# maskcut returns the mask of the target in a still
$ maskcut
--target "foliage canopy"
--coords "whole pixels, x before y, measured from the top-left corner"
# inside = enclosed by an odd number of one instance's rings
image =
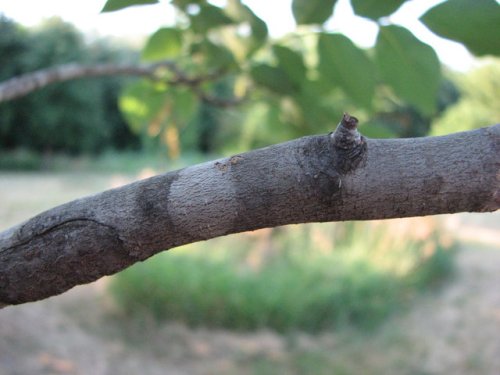
[[[252,141],[246,147],[255,147],[275,140],[273,134],[296,136],[330,130],[340,112],[354,108],[364,122],[374,125],[371,136],[424,135],[429,128],[430,118],[440,112],[443,84],[440,62],[433,48],[419,40],[412,32],[403,26],[391,23],[390,16],[408,1],[402,0],[350,0],[355,14],[374,22],[379,31],[373,50],[365,51],[344,35],[328,31],[327,22],[335,11],[336,0],[292,0],[292,11],[298,30],[276,40],[270,37],[265,23],[242,0],[228,0],[219,7],[206,0],[174,0],[170,2],[178,14],[176,25],[161,28],[149,37],[141,57],[148,62],[171,58],[189,76],[217,75],[217,79],[207,81],[199,89],[206,95],[220,95],[221,85],[226,96],[221,99],[235,98],[243,100],[238,115],[243,117],[254,116],[253,122],[271,124],[268,129],[245,130],[253,134]],[[500,6],[493,0],[469,2],[465,0],[448,0],[428,10],[421,18],[422,23],[438,35],[460,42],[472,52],[480,55],[500,53],[495,31],[500,23]],[[126,90],[120,107],[136,131],[151,131],[151,125],[159,129],[158,135],[174,126],[178,131],[200,113],[193,110],[193,100],[185,100],[187,92],[163,85],[148,84],[141,86],[143,91]],[[422,131],[415,128],[411,133],[395,132],[386,127],[377,127],[377,119],[384,113],[403,110],[417,113],[425,124]],[[157,1],[132,0],[108,0],[102,11],[106,12]],[[155,98],[163,92],[168,105],[159,106]]]
[[[350,0],[355,14],[372,22],[378,29],[374,48],[367,50],[361,49],[347,36],[331,31],[330,19],[337,10],[337,0],[292,0],[291,10],[297,25],[296,31],[276,39],[270,36],[265,22],[248,6],[240,0],[212,2],[205,0],[171,0],[171,8],[177,15],[175,24],[162,26],[148,38],[139,56],[147,64],[167,60],[176,68],[161,70],[154,82],[146,79],[131,82],[124,90],[120,90],[122,79],[112,78],[58,84],[15,102],[1,105],[0,148],[7,149],[21,146],[39,151],[95,152],[110,147],[121,148],[137,144],[140,135],[144,146],[166,144],[171,156],[177,156],[181,148],[210,153],[232,153],[310,134],[330,131],[343,111],[354,111],[364,125],[361,130],[369,137],[421,136],[428,133],[432,118],[441,117],[447,106],[457,100],[457,89],[446,79],[434,49],[421,41],[403,25],[392,24],[390,16],[408,1],[402,0]],[[100,42],[90,44],[70,25],[52,20],[32,33],[2,18],[0,40],[0,78],[5,79],[27,72],[72,61],[90,64],[97,62],[121,62],[135,59],[134,53],[124,53]],[[448,0],[428,10],[419,20],[438,35],[460,42],[476,55],[500,55],[496,38],[500,12],[500,5],[493,0],[476,1]],[[107,0],[102,12],[116,11],[124,8],[159,3],[155,0]],[[116,110],[118,91],[122,94],[117,104],[134,135],[130,134]],[[231,107],[224,111],[217,106]]]

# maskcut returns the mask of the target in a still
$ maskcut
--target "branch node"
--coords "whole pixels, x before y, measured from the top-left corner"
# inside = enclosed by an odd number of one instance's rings
[[[336,129],[330,136],[333,141],[333,145],[335,149],[336,156],[336,166],[339,172],[346,173],[352,171],[357,168],[366,153],[367,147],[365,138],[361,135],[357,129],[358,122],[357,118],[346,113],[344,113],[342,118]]]
[[[351,116],[347,113],[344,113],[342,119],[338,125],[336,129],[331,135],[335,146],[342,149],[350,149],[361,143],[362,139],[361,134],[357,131],[358,120],[355,116]]]

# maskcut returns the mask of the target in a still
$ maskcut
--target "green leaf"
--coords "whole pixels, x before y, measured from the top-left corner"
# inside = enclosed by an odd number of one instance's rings
[[[197,5],[206,4],[206,0],[172,0],[172,2],[175,6],[184,11],[186,11],[190,5]]]
[[[341,102],[342,101],[332,100],[332,96],[322,90],[325,88],[317,81],[308,80],[304,82],[300,93],[294,96],[294,101],[298,104],[303,121],[301,125],[301,130],[302,134],[297,134],[297,136],[302,136],[307,134],[316,133],[329,132],[328,128],[333,126],[332,122],[345,108]]]
[[[359,131],[365,136],[369,138],[397,138],[398,134],[391,130],[385,123],[371,120],[373,121],[363,122],[359,127]]]
[[[298,53],[289,48],[282,46],[278,45],[274,45],[272,48],[273,52],[276,57],[278,61],[278,66],[286,73],[288,77],[292,82],[298,86],[301,86],[306,79],[306,67],[303,60],[302,56]]]
[[[261,19],[254,14],[249,8],[245,6],[245,7],[249,12],[247,18],[251,28],[252,32],[252,37],[259,42],[263,43],[266,39],[268,35],[268,29],[266,23]]]
[[[243,35],[235,33],[234,40],[228,43],[234,50],[234,54],[242,58],[247,58],[262,46],[266,42],[268,34],[268,29],[266,23],[256,16],[250,8],[242,3],[241,0],[228,0],[227,5],[225,8],[226,14],[237,23],[240,25],[245,25],[250,27],[250,35]]]
[[[439,85],[441,77],[439,60],[433,48],[420,41],[407,29],[397,26],[387,26],[380,29],[375,48],[376,61],[380,73],[385,82],[391,86],[397,95],[426,114],[430,114],[435,110]]]
[[[293,0],[292,5],[292,9],[293,15],[297,24],[323,24],[331,16],[333,12],[333,8],[337,0]]]
[[[101,12],[109,12],[119,10],[128,7],[138,5],[143,5],[159,3],[159,1],[157,0],[107,0]]]
[[[148,61],[165,59],[177,56],[180,53],[182,45],[182,34],[179,29],[171,28],[161,28],[150,36],[142,52],[143,59]]]
[[[351,2],[354,12],[358,15],[370,18],[376,20],[382,17],[387,16],[395,12],[406,0],[351,0]]]
[[[266,23],[259,18],[248,6],[242,4],[241,0],[228,0],[228,4],[226,8],[228,15],[230,15],[232,19],[236,20],[238,22],[248,22],[252,32],[253,37],[258,40],[266,40],[268,33],[268,29]]]
[[[191,46],[191,54],[200,58],[202,61],[201,63],[206,67],[210,69],[222,69],[230,67],[236,65],[235,59],[233,55],[230,50],[223,46],[215,44],[207,40],[202,41]]]
[[[431,30],[440,36],[457,41],[464,44],[471,52],[477,55],[485,55],[489,54],[500,55],[500,5],[494,0],[449,0],[432,8],[419,19]]]
[[[265,64],[259,64],[252,67],[250,73],[253,80],[258,84],[278,94],[283,95],[289,95],[297,91],[297,88],[294,84],[289,78],[285,71],[279,67],[275,67]]]
[[[173,111],[172,115],[175,119],[180,125],[184,125],[196,115],[196,111],[198,106],[198,99],[192,89],[180,87],[169,90],[172,99],[173,107],[172,105]]]
[[[366,108],[370,109],[375,87],[375,67],[362,50],[355,46],[351,40],[340,34],[330,34],[322,33],[319,37],[318,45],[319,63],[318,69],[323,83],[333,86],[337,85],[341,87],[346,94],[355,101]]]
[[[141,80],[126,86],[119,99],[119,107],[131,129],[137,134],[140,134],[149,124],[161,109],[165,102],[167,96],[165,88],[154,84],[147,80]]]
[[[198,14],[191,16],[191,23],[193,31],[197,33],[205,34],[208,30],[221,26],[232,24],[235,22],[230,18],[218,7],[206,4],[208,5],[202,5]]]

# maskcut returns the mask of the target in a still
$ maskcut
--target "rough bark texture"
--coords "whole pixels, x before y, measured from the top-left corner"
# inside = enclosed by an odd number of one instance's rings
[[[37,300],[61,293],[76,285],[89,282],[115,272],[164,250],[184,244],[248,230],[294,223],[391,218],[471,211],[477,212],[494,211],[500,207],[500,125],[441,137],[380,140],[364,139],[356,130],[357,119],[345,115],[336,132],[327,135],[312,136],[167,173],[65,204],[45,212],[0,234],[0,303],[7,305]]]

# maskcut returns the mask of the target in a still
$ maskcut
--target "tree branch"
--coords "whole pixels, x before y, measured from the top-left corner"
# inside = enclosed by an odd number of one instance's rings
[[[223,72],[218,71],[203,75],[190,77],[185,73],[172,61],[165,60],[160,62],[152,64],[135,65],[101,64],[89,66],[73,63],[58,66],[40,70],[12,78],[0,83],[0,103],[18,98],[40,89],[51,84],[83,78],[124,75],[133,76],[140,76],[156,80],[163,80],[172,85],[182,85],[191,87],[196,94],[204,101],[216,106],[233,106],[239,104],[241,101],[237,99],[222,99],[209,96],[201,90],[200,85],[205,82],[219,79]],[[169,79],[164,79],[164,70],[168,71],[174,76]]]
[[[158,252],[185,244],[238,232],[295,223],[392,218],[472,211],[477,212],[496,211],[500,206],[500,125],[441,137],[377,140],[363,138],[357,131],[355,118],[345,115],[336,131],[327,135],[307,137],[160,175],[92,196],[76,200],[44,212],[17,226],[0,233],[0,303],[6,305],[38,300],[61,293],[72,287],[119,271]]]

